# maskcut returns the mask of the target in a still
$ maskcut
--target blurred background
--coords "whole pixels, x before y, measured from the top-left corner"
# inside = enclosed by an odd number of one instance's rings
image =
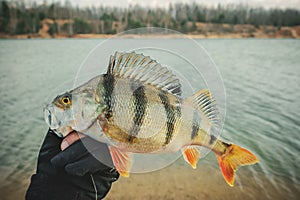
[[[68,37],[102,37],[107,34],[107,36],[131,29],[143,27],[162,27],[178,31],[196,37],[232,37],[295,38],[300,38],[300,12],[299,10],[300,4],[299,0],[276,1],[264,0],[253,0],[249,1],[239,0],[214,1],[194,0],[166,0],[162,1],[148,0],[142,2],[137,0],[103,1],[90,0],[88,1],[81,0],[71,1],[67,0],[63,1],[53,0],[31,0],[15,1],[1,1],[0,10],[1,14],[0,23],[0,37],[9,37],[26,38],[37,37],[48,38],[53,37],[57,38]]]
[[[224,128],[221,137],[252,150],[259,157],[260,163],[253,166],[245,167],[238,170],[234,189],[230,187],[224,181],[215,157],[212,153],[199,161],[197,169],[192,169],[180,158],[170,166],[157,171],[139,174],[133,174],[128,178],[121,178],[113,186],[106,199],[277,199],[298,199],[300,195],[299,155],[300,151],[300,40],[300,0],[253,0],[249,1],[239,0],[167,0],[163,1],[149,0],[142,1],[132,0],[109,1],[83,0],[64,1],[52,0],[32,0],[16,1],[12,0],[0,2],[0,172],[0,200],[23,199],[31,177],[35,171],[38,152],[48,127],[44,121],[42,110],[43,106],[59,93],[71,89],[75,78],[88,54],[98,45],[106,42],[108,38],[114,38],[117,34],[127,30],[122,38],[111,39],[113,45],[102,51],[110,55],[110,49],[129,48],[134,44],[167,44],[176,47],[187,54],[194,55],[191,45],[184,44],[183,38],[192,38],[194,43],[204,48],[216,65],[222,78],[226,92],[226,112]],[[177,62],[173,66],[180,73],[195,81],[194,74],[187,67]],[[108,56],[99,54],[99,73],[104,72],[107,65]],[[178,35],[167,32],[151,32],[152,27],[160,27],[177,31]],[[150,34],[144,35],[134,29],[147,27]],[[173,61],[165,54],[155,52],[157,57],[165,55],[167,56],[158,60]],[[200,58],[195,54],[194,59]]]

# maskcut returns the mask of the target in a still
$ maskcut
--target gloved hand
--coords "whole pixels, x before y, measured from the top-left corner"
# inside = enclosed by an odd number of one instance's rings
[[[62,199],[66,200],[73,199],[102,199],[108,192],[112,183],[118,179],[119,175],[117,171],[99,162],[94,156],[100,157],[112,163],[108,149],[106,144],[100,143],[88,137],[83,138],[75,142],[63,151],[60,150],[61,143],[63,139],[58,137],[52,130],[49,130],[46,136],[38,157],[37,173],[32,176],[31,183],[27,191],[26,196],[26,200],[45,199],[45,200]]]

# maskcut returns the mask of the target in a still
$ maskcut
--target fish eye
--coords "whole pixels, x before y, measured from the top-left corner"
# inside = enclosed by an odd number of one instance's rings
[[[70,105],[71,104],[71,100],[70,97],[65,96],[67,97],[62,97],[61,102],[65,105]]]

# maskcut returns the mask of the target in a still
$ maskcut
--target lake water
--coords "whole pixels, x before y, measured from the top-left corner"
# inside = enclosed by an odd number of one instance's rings
[[[241,168],[238,172],[235,188],[230,188],[224,182],[218,168],[217,162],[212,153],[199,162],[199,169],[192,171],[180,158],[171,166],[157,172],[135,175],[131,178],[115,183],[108,199],[118,199],[126,196],[125,183],[129,188],[145,190],[149,193],[148,198],[162,198],[171,199],[180,197],[188,199],[196,199],[202,197],[208,199],[298,199],[300,195],[300,172],[299,168],[300,160],[300,64],[300,40],[254,39],[202,39],[196,41],[207,50],[218,67],[226,89],[227,108],[224,129],[221,136],[233,142],[244,146],[256,153],[261,161],[257,165]],[[35,169],[37,154],[47,128],[43,118],[42,108],[48,100],[56,95],[58,91],[63,91],[72,87],[70,80],[73,80],[87,54],[103,39],[80,40],[76,39],[56,40],[0,40],[0,119],[0,131],[1,135],[0,144],[0,199],[22,199],[28,185],[29,179]],[[167,186],[157,188],[159,181],[171,187],[173,183],[177,186],[167,191]],[[190,191],[188,183],[199,186]],[[168,42],[176,43],[176,39],[169,39]],[[185,51],[189,51],[189,46],[183,46]],[[130,43],[130,39],[119,42]],[[138,183],[144,187],[134,187]],[[160,195],[168,192],[169,196]],[[100,64],[106,65],[106,62]]]

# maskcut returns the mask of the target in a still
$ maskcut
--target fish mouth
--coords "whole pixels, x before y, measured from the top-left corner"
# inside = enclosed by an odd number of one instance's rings
[[[53,105],[48,105],[43,109],[44,115],[44,119],[46,123],[47,123],[50,128],[50,129],[54,130],[59,128],[59,124],[57,118],[55,116],[54,108]]]
[[[55,109],[53,105],[51,104],[47,104],[49,105],[45,106],[43,110],[44,114],[44,119],[45,121],[48,125],[51,130],[59,137],[65,137],[76,130],[73,129],[69,126],[61,126],[61,124],[58,120],[55,113]]]
[[[68,125],[62,125],[61,120],[60,122],[56,116],[56,114],[54,106],[51,104],[49,104],[43,108],[44,115],[44,119],[47,124],[52,131],[59,137],[65,137],[71,133],[74,132],[80,133],[84,134],[89,129],[96,123],[97,119],[93,120],[91,124],[88,125],[85,129],[81,130],[80,129],[75,130],[74,128],[78,127],[76,126],[76,122],[68,123]]]

